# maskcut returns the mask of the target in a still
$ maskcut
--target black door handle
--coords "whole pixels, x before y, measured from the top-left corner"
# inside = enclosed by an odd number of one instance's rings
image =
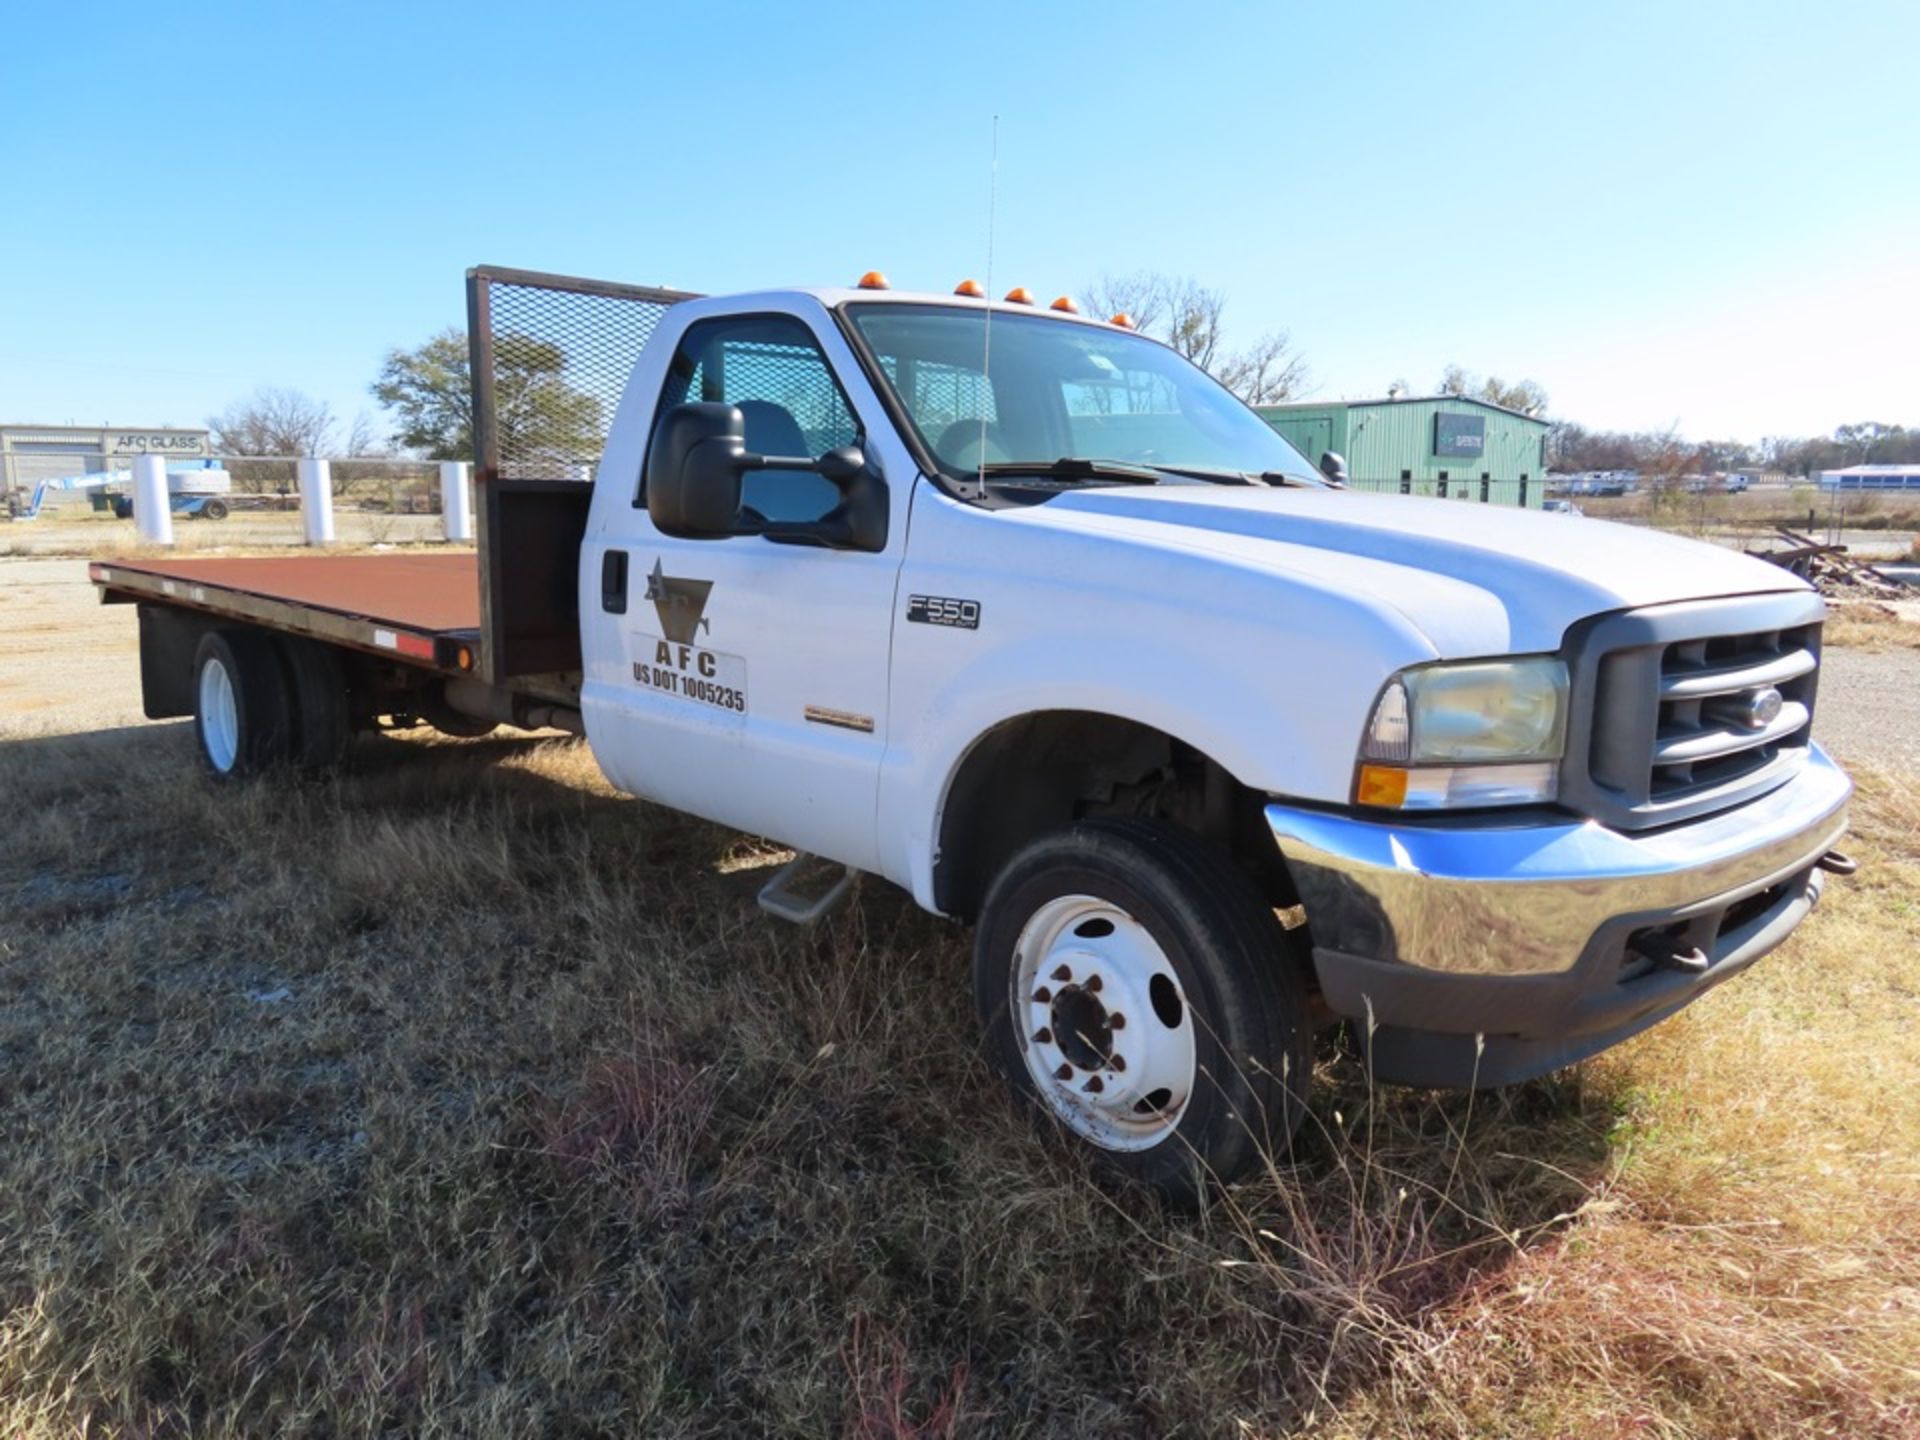
[[[623,615],[627,610],[628,555],[624,550],[610,550],[603,553],[601,584],[601,601],[604,612]]]

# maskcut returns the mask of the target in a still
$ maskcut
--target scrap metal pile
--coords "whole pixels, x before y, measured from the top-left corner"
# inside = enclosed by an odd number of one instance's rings
[[[1775,542],[1765,548],[1747,549],[1747,553],[1777,564],[1811,583],[1821,594],[1837,598],[1888,600],[1914,598],[1914,592],[1866,562],[1853,558],[1845,545],[1825,543],[1781,526],[1775,529]]]

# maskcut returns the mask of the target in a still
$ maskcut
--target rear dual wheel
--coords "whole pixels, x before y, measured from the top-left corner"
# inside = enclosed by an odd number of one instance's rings
[[[994,1058],[1019,1091],[1110,1171],[1180,1199],[1191,1198],[1210,1180],[1229,1181],[1287,1146],[1302,1117],[1311,1080],[1312,1036],[1302,966],[1292,938],[1226,852],[1190,832],[1158,821],[1100,818],[1044,838],[1014,856],[991,887],[977,932],[974,962],[975,1003]]]
[[[335,653],[328,647],[300,637],[278,637],[255,630],[234,628],[209,631],[201,640],[195,660],[195,728],[202,764],[216,780],[235,780],[287,767],[313,771],[333,767],[343,760],[352,735],[345,679]]]

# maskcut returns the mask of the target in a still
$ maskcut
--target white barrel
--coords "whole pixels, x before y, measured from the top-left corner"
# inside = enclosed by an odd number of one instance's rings
[[[313,545],[333,543],[335,535],[329,461],[308,457],[297,461],[298,483],[307,544]]]
[[[173,541],[172,516],[164,457],[156,454],[140,454],[133,458],[133,511],[138,536],[147,542],[160,545],[171,545]]]
[[[447,541],[470,542],[474,538],[469,485],[470,466],[464,462],[444,461],[439,464],[439,472],[444,534]]]

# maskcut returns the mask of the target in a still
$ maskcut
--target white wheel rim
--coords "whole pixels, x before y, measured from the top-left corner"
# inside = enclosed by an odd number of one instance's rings
[[[1030,917],[1017,940],[1009,1009],[1033,1084],[1059,1119],[1081,1136],[1108,1150],[1140,1151],[1161,1143],[1175,1131],[1193,1093],[1197,1068],[1194,1022],[1182,985],[1160,945],[1140,923],[1113,903],[1086,895],[1068,895],[1047,902]]]
[[[201,671],[199,687],[199,708],[203,746],[213,767],[223,773],[231,770],[237,757],[239,728],[236,703],[232,681],[224,664],[217,657],[209,657]]]

